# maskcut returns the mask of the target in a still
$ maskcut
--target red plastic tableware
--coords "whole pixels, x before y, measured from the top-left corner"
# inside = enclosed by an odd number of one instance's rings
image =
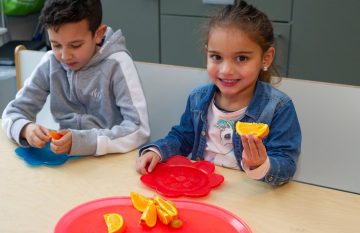
[[[231,213],[223,209],[213,205],[189,200],[173,200],[179,211],[179,217],[183,222],[182,228],[175,229],[158,221],[154,228],[149,228],[139,223],[141,213],[134,208],[129,197],[111,197],[96,200],[85,203],[71,210],[60,219],[55,228],[54,233],[90,233],[94,232],[99,233],[107,233],[107,227],[105,223],[103,215],[107,213],[118,213],[123,216],[124,222],[126,225],[126,233],[140,233],[144,232],[163,233],[175,232],[180,233],[209,233],[213,232],[240,233],[250,233],[252,232],[248,225],[243,220]]]
[[[141,181],[148,186],[155,189],[159,193],[164,196],[171,197],[185,196],[194,197],[199,197],[207,195],[212,189],[220,185],[224,180],[224,176],[214,173],[215,167],[213,163],[206,161],[201,161],[193,162],[185,157],[178,155],[169,158],[166,162],[157,165],[153,172],[145,174],[140,177]]]

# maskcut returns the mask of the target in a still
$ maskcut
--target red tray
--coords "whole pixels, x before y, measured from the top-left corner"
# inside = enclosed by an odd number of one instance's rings
[[[204,203],[196,202],[188,200],[174,200],[179,212],[179,219],[183,220],[183,225],[180,229],[175,229],[163,224],[159,220],[153,228],[149,228],[139,223],[141,213],[134,208],[129,197],[112,197],[91,201],[83,204],[71,210],[60,219],[55,228],[55,233],[107,233],[107,229],[103,215],[107,213],[118,213],[123,216],[126,227],[126,233],[156,232],[157,233],[167,232],[190,233],[251,233],[251,230],[243,220],[229,212],[221,208]]]

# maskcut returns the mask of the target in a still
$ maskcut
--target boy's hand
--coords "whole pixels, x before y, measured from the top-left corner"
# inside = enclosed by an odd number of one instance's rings
[[[149,151],[137,158],[136,163],[136,171],[143,175],[144,174],[152,172],[156,165],[161,159],[161,157],[156,153],[152,151]],[[147,171],[146,169],[147,165],[149,165]]]
[[[35,123],[30,123],[25,126],[24,127],[21,132],[21,137],[25,139],[26,139],[30,146],[38,148],[43,148],[50,140],[50,138],[47,133],[47,129]]]
[[[51,151],[57,154],[69,154],[71,149],[72,143],[72,135],[71,131],[66,130],[62,130],[57,133],[61,135],[62,135],[60,139],[52,139],[51,142],[50,147]]]
[[[261,165],[266,161],[267,157],[267,152],[265,147],[261,139],[262,138],[254,137],[251,135],[247,136],[249,137],[243,136],[241,136],[242,145],[243,145],[242,159],[242,163],[246,166],[250,168],[251,170],[255,169]]]

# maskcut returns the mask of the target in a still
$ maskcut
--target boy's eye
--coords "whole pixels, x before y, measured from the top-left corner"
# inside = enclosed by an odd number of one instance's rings
[[[59,44],[52,44],[52,47],[57,49],[61,47]]]
[[[242,62],[248,60],[248,57],[242,55],[237,57],[236,58],[237,62]]]
[[[212,60],[217,61],[221,60],[222,59],[221,56],[215,54],[211,54],[210,57]]]
[[[75,49],[81,47],[81,44],[72,44],[71,47]]]

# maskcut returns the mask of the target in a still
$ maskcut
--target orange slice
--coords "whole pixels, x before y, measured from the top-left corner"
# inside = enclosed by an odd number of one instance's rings
[[[140,221],[140,223],[145,224],[149,227],[153,227],[156,225],[157,217],[157,213],[155,203],[151,200],[150,200],[147,205],[141,216]]]
[[[145,212],[144,211],[147,206],[150,199],[151,198],[149,198],[145,196],[135,192],[131,192],[130,195],[131,200],[134,207],[136,209],[141,212]]]
[[[167,225],[171,222],[173,221],[173,217],[165,211],[162,209],[157,205],[156,206],[157,215],[159,219],[163,224]]]
[[[124,232],[126,227],[124,223],[123,217],[119,214],[115,213],[109,213],[104,215],[104,219],[107,226],[108,232],[109,233],[120,233]]]
[[[160,196],[156,195],[155,194],[154,199],[155,203],[163,210],[171,216],[171,217],[176,218],[178,214],[178,213],[177,209],[173,203],[163,199]]]
[[[236,121],[236,130],[239,135],[242,136],[242,135],[247,136],[250,134],[257,137],[262,138],[268,135],[269,131],[269,128],[267,124],[261,123],[254,123],[242,122],[238,121],[237,123]]]
[[[61,138],[62,136],[62,135],[55,131],[53,131],[49,130],[48,132],[51,138],[55,140],[57,140]]]

